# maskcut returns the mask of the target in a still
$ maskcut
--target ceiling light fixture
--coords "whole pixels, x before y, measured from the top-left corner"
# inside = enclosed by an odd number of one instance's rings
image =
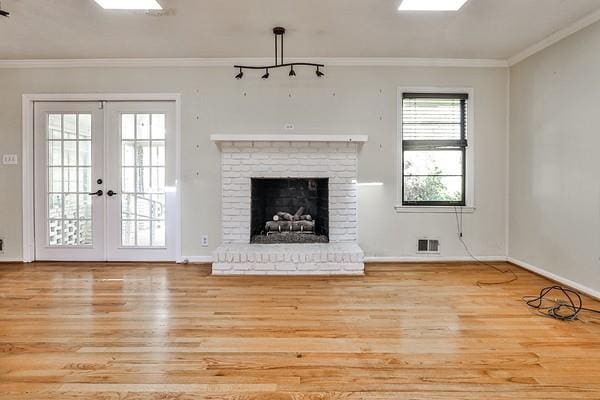
[[[2,9],[1,6],[1,2],[0,4],[0,16],[7,17],[7,19],[10,15],[11,14],[7,11]]]
[[[275,62],[273,65],[261,66],[256,66],[234,65],[234,68],[239,68],[240,73],[235,76],[236,79],[241,79],[243,76],[243,69],[260,70],[265,69],[266,73],[261,77],[266,80],[269,76],[269,69],[272,69],[284,67],[290,67],[289,77],[297,76],[293,66],[305,66],[316,67],[316,76],[321,77],[325,75],[318,68],[324,68],[324,64],[303,62],[285,63],[283,55],[284,49],[283,37],[285,33],[285,28],[281,27],[276,27],[272,29],[275,36]]]
[[[103,8],[109,10],[162,10],[162,6],[155,0],[93,0]]]
[[[398,9],[400,11],[459,11],[462,7],[468,0],[403,0]]]

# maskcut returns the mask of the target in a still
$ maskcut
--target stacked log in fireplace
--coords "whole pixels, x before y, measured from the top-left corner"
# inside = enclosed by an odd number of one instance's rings
[[[315,222],[310,214],[304,214],[304,207],[300,207],[294,214],[282,211],[277,212],[272,218],[272,220],[266,222],[265,227],[267,234],[281,232],[315,233]]]

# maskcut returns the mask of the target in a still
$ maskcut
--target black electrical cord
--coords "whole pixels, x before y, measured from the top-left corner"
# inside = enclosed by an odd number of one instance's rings
[[[523,299],[529,307],[536,309],[541,314],[562,321],[570,321],[577,320],[581,311],[585,311],[600,314],[600,310],[583,307],[583,302],[580,294],[570,289],[556,285],[542,288],[538,296],[525,296]],[[555,290],[563,294],[566,299],[558,299],[550,300],[546,298]],[[548,303],[549,301],[549,305],[544,305]]]
[[[536,309],[542,315],[562,321],[571,321],[578,320],[578,315],[583,311],[600,314],[600,310],[583,307],[583,301],[581,295],[573,290],[556,285],[542,288],[538,296],[524,296],[523,299],[529,307]],[[457,233],[460,241],[468,255],[474,260],[480,264],[491,268],[500,273],[505,274],[511,273],[512,277],[504,281],[496,282],[488,282],[476,281],[478,286],[507,284],[515,281],[519,278],[511,268],[504,270],[492,264],[481,261],[473,255],[463,238],[463,227],[462,208],[460,214],[460,218],[456,207],[454,207],[457,227]],[[546,298],[552,293],[557,291],[562,294],[567,299],[557,299],[551,300]]]
[[[467,253],[473,260],[482,265],[491,268],[499,273],[504,274],[509,274],[512,276],[506,280],[495,282],[476,281],[477,286],[486,286],[506,284],[511,283],[519,279],[516,274],[513,270],[509,268],[504,270],[492,264],[483,261],[474,256],[470,250],[463,237],[463,220],[462,207],[460,210],[460,219],[459,214],[457,207],[454,207],[455,214],[457,227],[457,232],[459,240]]]

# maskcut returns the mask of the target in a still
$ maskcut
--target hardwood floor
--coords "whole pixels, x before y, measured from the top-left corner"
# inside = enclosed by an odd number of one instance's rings
[[[210,277],[208,266],[151,264],[41,263],[29,265],[0,264],[0,399],[314,399],[407,399],[424,400],[463,399],[600,399],[600,318],[583,314],[584,321],[561,322],[539,316],[522,304],[521,296],[537,293],[549,281],[513,266],[520,280],[504,286],[479,287],[474,284],[478,279],[495,280],[499,276],[485,267],[471,264],[369,264],[365,277]],[[600,304],[586,298],[586,306],[600,308]]]

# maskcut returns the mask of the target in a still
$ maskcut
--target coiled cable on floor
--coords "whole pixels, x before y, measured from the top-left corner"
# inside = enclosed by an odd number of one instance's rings
[[[597,310],[583,307],[583,303],[581,295],[573,290],[556,285],[542,288],[538,296],[526,296],[522,298],[528,306],[536,310],[543,315],[562,321],[570,321],[577,320],[581,311],[585,311],[600,314],[600,310]],[[561,293],[567,299],[547,299],[553,292]]]

